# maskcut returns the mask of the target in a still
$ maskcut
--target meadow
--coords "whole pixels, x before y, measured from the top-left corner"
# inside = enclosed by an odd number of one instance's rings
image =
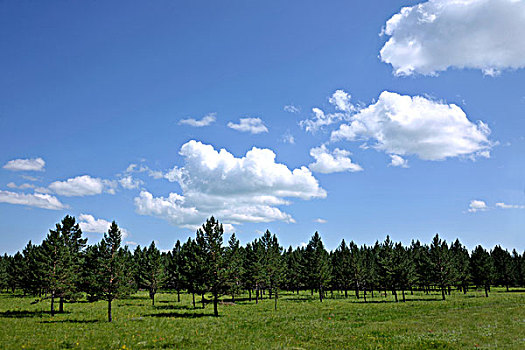
[[[34,303],[35,298],[0,294],[0,349],[149,349],[153,348],[176,349],[184,348],[275,349],[341,349],[345,348],[368,349],[484,349],[488,348],[525,349],[525,290],[493,289],[489,298],[484,298],[484,292],[473,290],[466,295],[453,291],[446,301],[441,301],[440,293],[425,294],[421,292],[407,293],[407,302],[395,303],[392,295],[368,297],[368,303],[353,296],[346,299],[337,293],[321,302],[305,290],[301,294],[282,293],[278,301],[278,308],[274,311],[274,301],[266,298],[257,304],[242,296],[233,303],[225,296],[219,306],[220,317],[213,317],[213,307],[209,303],[203,310],[197,302],[197,308],[192,308],[191,295],[182,294],[181,302],[177,302],[176,293],[158,293],[154,307],[146,292],[141,292],[114,302],[114,322],[107,323],[107,304],[102,301],[91,303],[81,301],[65,304],[65,313],[50,316],[48,301]]]

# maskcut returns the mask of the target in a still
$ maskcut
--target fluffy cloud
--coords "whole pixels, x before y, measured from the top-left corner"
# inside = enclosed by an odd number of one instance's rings
[[[282,136],[282,142],[291,144],[295,144],[295,139],[293,135],[288,131]]]
[[[17,185],[13,182],[11,182],[7,184],[8,189],[9,188],[16,189],[26,189],[35,188],[36,186],[32,184],[24,183],[20,185]]]
[[[47,209],[54,210],[59,210],[67,208],[67,206],[60,202],[56,197],[46,194],[38,194],[40,193],[30,194],[18,193],[7,191],[0,190],[0,202],[6,203],[23,205]]]
[[[485,74],[492,75],[503,69],[515,69],[525,67],[525,1],[521,0],[432,0],[410,7],[405,7],[387,21],[384,33],[390,37],[381,50],[379,55],[383,61],[392,65],[396,75],[410,75],[416,73],[427,75],[432,75],[451,67],[481,69]]]
[[[349,151],[336,148],[334,151],[330,152],[324,144],[319,147],[310,149],[310,154],[316,161],[309,165],[310,170],[321,173],[330,173],[347,171],[354,172],[364,170],[361,166],[352,162],[352,161],[349,157],[351,153]]]
[[[412,97],[384,91],[379,97],[377,102],[362,109],[350,117],[350,123],[341,124],[339,129],[332,132],[331,141],[345,140],[356,141],[374,141],[371,147],[389,154],[404,155],[413,154],[424,160],[441,160],[451,157],[468,156],[473,158],[477,156],[489,157],[492,144],[488,139],[491,130],[482,122],[475,124],[469,121],[464,111],[456,105],[435,101],[419,96]]]
[[[238,125],[230,121],[227,125],[228,127],[238,131],[245,132],[249,132],[253,134],[257,134],[269,131],[260,118],[240,118]]]
[[[520,205],[508,204],[501,202],[495,203],[496,207],[504,209],[525,209],[525,205]]]
[[[126,189],[135,189],[142,185],[143,183],[143,181],[142,180],[133,178],[131,175],[127,175],[129,176],[125,176],[119,179],[119,182],[122,187]]]
[[[336,90],[329,99],[329,103],[339,112],[331,113],[326,113],[322,110],[318,108],[313,108],[312,111],[314,115],[313,118],[302,120],[298,124],[308,132],[314,133],[326,126],[328,126],[349,119],[349,113],[355,111],[356,107],[350,103],[350,95],[342,90]]]
[[[80,227],[84,232],[101,233],[107,233],[112,223],[103,219],[95,219],[94,216],[87,214],[81,214],[78,218]],[[127,230],[119,226],[120,231],[121,229],[122,239],[126,238],[129,234]]]
[[[68,179],[65,181],[56,181],[50,184],[48,188],[55,194],[67,196],[84,196],[100,194],[103,192],[114,194],[117,185],[115,181],[105,180],[98,178],[94,178],[86,175]]]
[[[41,158],[34,158],[32,159],[17,159],[8,161],[2,168],[13,171],[44,171],[45,161]]]
[[[408,167],[408,161],[400,156],[398,155],[392,154],[394,155],[390,155],[391,159],[391,163],[388,165],[395,167],[409,168]]]
[[[283,110],[290,113],[294,113],[295,114],[300,112],[300,109],[297,107],[293,105],[287,105],[283,107]]]
[[[313,221],[317,223],[323,224],[327,222],[327,220],[320,218],[318,218]]]
[[[161,217],[177,225],[194,228],[203,222],[205,218],[214,215],[226,224],[234,224],[246,222],[266,222],[278,220],[293,223],[293,218],[288,214],[280,210],[277,206],[290,204],[285,198],[299,198],[307,200],[313,198],[325,198],[326,194],[308,168],[304,167],[292,170],[283,164],[275,162],[275,153],[269,149],[252,148],[243,158],[237,158],[225,149],[217,151],[211,146],[192,140],[182,146],[179,154],[184,157],[184,166],[174,168],[164,175],[168,180],[179,184],[183,194],[171,193],[166,197],[156,197],[148,191],[143,191],[135,199],[136,210],[140,214]]]
[[[198,120],[191,118],[179,120],[179,124],[183,125],[187,125],[195,127],[203,127],[208,126],[214,122],[216,121],[215,113],[211,113],[203,117],[202,119]]]
[[[481,200],[471,200],[470,202],[468,211],[471,212],[484,211],[488,209],[488,208],[485,202]]]

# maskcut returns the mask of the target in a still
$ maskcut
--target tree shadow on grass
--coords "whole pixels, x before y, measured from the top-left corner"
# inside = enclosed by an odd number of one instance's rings
[[[214,315],[212,314],[196,313],[186,313],[171,312],[167,313],[159,313],[147,314],[143,316],[149,317],[168,318],[193,318],[210,317],[214,317]]]
[[[47,321],[42,321],[39,323],[45,323],[50,324],[57,323],[63,323],[80,324],[84,324],[97,323],[100,321],[98,320],[45,320]]]
[[[525,293],[525,289],[509,289],[508,291],[504,290],[506,291],[496,291],[496,293]]]
[[[16,310],[9,310],[4,312],[0,312],[0,318],[23,318],[38,317],[42,317],[45,315],[51,315],[51,311],[38,311]],[[55,312],[55,315],[61,315],[68,314],[71,312],[66,311],[61,313]]]
[[[171,305],[157,305],[156,304],[155,309],[162,310],[193,310],[193,308],[192,306],[180,305],[173,305],[169,304]]]

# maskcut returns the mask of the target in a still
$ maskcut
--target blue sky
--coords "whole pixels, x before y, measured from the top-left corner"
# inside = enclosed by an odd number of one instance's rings
[[[68,213],[80,219],[91,243],[98,241],[109,220],[114,220],[126,230],[129,247],[157,240],[161,249],[170,249],[177,239],[185,240],[208,215],[214,214],[246,244],[266,229],[276,233],[284,246],[304,244],[317,229],[330,250],[343,239],[369,244],[389,236],[405,243],[417,238],[427,243],[436,232],[449,241],[457,237],[470,248],[478,245],[525,249],[525,52],[524,37],[525,0],[475,0],[462,3],[441,0],[429,1],[364,1],[292,1],[271,3],[250,1],[132,2],[1,2],[0,9],[0,229],[3,239],[1,252],[14,253],[29,241],[40,242],[50,228]]]

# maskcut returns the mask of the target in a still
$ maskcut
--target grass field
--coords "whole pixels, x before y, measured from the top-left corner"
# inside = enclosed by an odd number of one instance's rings
[[[407,303],[394,303],[392,297],[376,296],[366,304],[353,298],[343,299],[337,293],[335,299],[326,299],[321,303],[306,291],[299,295],[285,294],[279,298],[278,311],[274,311],[274,302],[266,299],[256,305],[254,301],[238,301],[235,305],[226,301],[219,306],[220,318],[212,317],[213,307],[210,303],[205,309],[193,309],[190,295],[182,295],[182,301],[178,303],[174,294],[159,293],[154,308],[144,292],[114,302],[114,322],[107,323],[106,302],[89,303],[85,302],[69,303],[65,305],[65,314],[50,316],[48,310],[49,302],[33,304],[34,298],[0,294],[0,349],[43,349],[82,348],[89,349],[206,348],[257,349],[283,348],[292,349],[336,349],[347,348],[370,349],[469,349],[482,348],[525,349],[525,291],[506,291],[494,288],[489,298],[485,298],[482,291],[473,291],[466,295],[455,292],[444,302],[440,300],[440,294],[425,295],[421,293],[407,296]]]

